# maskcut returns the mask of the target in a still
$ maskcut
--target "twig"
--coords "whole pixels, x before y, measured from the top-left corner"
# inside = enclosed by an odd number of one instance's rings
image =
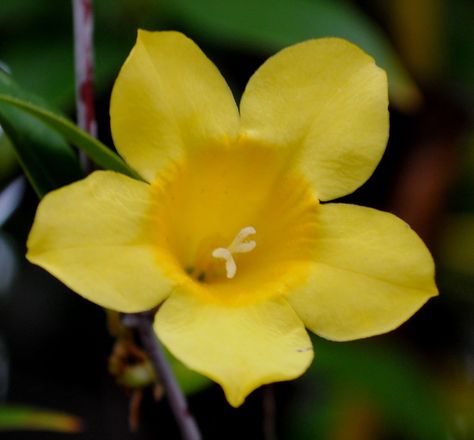
[[[75,72],[76,106],[78,126],[93,136],[97,137],[97,129],[94,106],[93,95],[93,45],[92,41],[93,33],[93,23],[92,0],[72,0],[73,4],[74,44]],[[85,155],[81,152],[81,161],[85,171],[90,171],[90,165]]]
[[[263,420],[264,440],[276,440],[276,405],[273,385],[269,384],[263,388]]]
[[[183,439],[188,440],[200,440],[201,436],[199,429],[193,417],[188,408],[187,402],[166,359],[160,344],[154,332],[151,320],[149,315],[145,313],[139,313],[137,314],[128,314],[124,316],[124,324],[137,329],[144,348],[147,353],[157,375],[160,379],[166,391],[167,397],[171,408],[182,433]]]

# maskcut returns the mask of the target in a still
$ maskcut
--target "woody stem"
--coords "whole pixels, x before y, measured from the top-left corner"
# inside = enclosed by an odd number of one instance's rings
[[[76,91],[76,100],[77,122],[79,127],[93,136],[97,137],[97,129],[93,97],[93,71],[94,67],[93,46],[93,19],[92,0],[72,0],[73,12],[74,40],[75,87]],[[81,151],[81,161],[85,171],[90,171],[90,164],[85,155]]]
[[[154,368],[156,374],[162,383],[167,393],[167,397],[171,408],[182,433],[183,439],[188,440],[200,440],[201,436],[199,429],[191,413],[190,413],[186,399],[167,361],[160,343],[154,332],[150,315],[146,313],[138,313],[124,315],[124,324],[130,327],[135,327],[139,333],[142,344]]]

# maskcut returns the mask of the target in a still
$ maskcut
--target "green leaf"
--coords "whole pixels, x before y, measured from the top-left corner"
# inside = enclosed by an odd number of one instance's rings
[[[8,42],[2,52],[2,56],[7,62],[17,82],[31,92],[46,99],[50,103],[61,109],[73,108],[75,95],[74,84],[73,43],[69,35],[53,35],[41,33],[39,38],[17,39]]]
[[[334,36],[348,39],[361,47],[374,57],[377,63],[388,72],[391,95],[393,102],[402,108],[409,109],[417,105],[420,98],[419,91],[381,30],[349,2],[338,0],[223,0],[162,0],[159,5],[201,38],[208,40],[211,44],[217,42],[221,45],[238,47],[245,50],[254,50],[269,54],[291,44],[315,37]]]
[[[81,421],[77,417],[60,412],[48,411],[36,408],[19,406],[0,406],[0,431],[5,430],[43,430],[67,433],[77,433],[81,431]]]
[[[128,167],[120,157],[99,141],[87,133],[65,118],[43,107],[38,106],[31,102],[0,93],[0,103],[23,111],[33,116],[46,124],[59,133],[69,142],[83,151],[98,165],[106,169],[117,171],[135,178],[140,179],[139,175]]]
[[[82,174],[77,156],[61,136],[42,122],[18,109],[0,102],[0,123],[15,150],[18,159],[34,189],[40,197],[52,190],[69,183],[82,177]],[[18,87],[14,81],[7,75],[0,71],[0,94],[11,99],[27,99],[33,102],[41,102],[38,98],[29,95]]]
[[[40,28],[37,32],[41,34],[41,38],[33,42],[31,37],[24,40],[15,39],[2,47],[2,57],[6,60],[17,81],[36,94],[45,98],[59,109],[69,109],[74,107],[75,94],[74,83],[73,44],[69,34],[54,35],[41,33]],[[94,90],[97,97],[109,92],[110,85],[113,79],[117,74],[123,61],[127,57],[130,41],[126,40],[124,42],[108,34],[99,34],[95,40]]]

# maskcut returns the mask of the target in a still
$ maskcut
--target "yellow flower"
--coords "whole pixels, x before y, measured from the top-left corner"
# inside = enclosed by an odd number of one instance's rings
[[[28,242],[28,259],[41,266],[84,297],[104,307],[123,312],[137,312],[160,306],[153,323],[157,334],[170,351],[186,365],[220,383],[231,405],[239,406],[251,391],[262,384],[299,377],[313,359],[312,345],[304,326],[325,338],[341,341],[376,335],[398,327],[436,293],[433,260],[418,236],[402,221],[392,215],[364,207],[324,202],[351,193],[368,179],[383,154],[388,135],[387,85],[385,74],[366,53],[345,40],[329,38],[308,41],[289,47],[269,59],[251,78],[242,97],[239,112],[229,88],[219,72],[194,43],[180,33],[139,31],[137,42],[117,78],[111,101],[111,128],[117,151],[148,183],[109,171],[98,171],[83,180],[48,194],[40,204]]]

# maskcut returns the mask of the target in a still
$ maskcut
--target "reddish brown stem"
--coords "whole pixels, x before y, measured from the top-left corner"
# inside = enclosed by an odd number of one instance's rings
[[[73,0],[74,41],[76,96],[76,100],[77,118],[78,126],[89,133],[93,136],[97,136],[97,130],[93,98],[93,25],[92,0]]]

